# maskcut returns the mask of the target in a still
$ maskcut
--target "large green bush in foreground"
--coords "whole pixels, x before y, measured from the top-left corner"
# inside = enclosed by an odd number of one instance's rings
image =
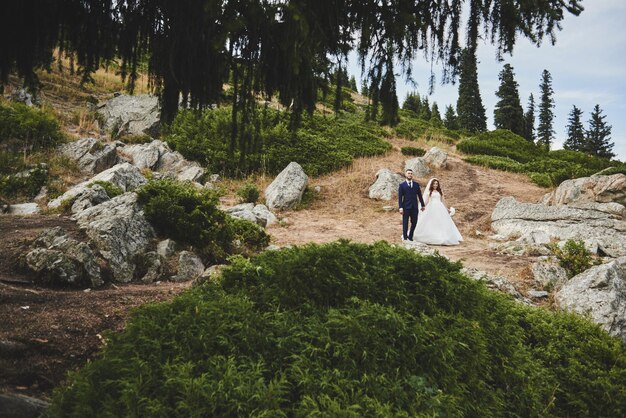
[[[57,119],[48,111],[33,108],[21,103],[0,101],[0,143],[12,142],[11,147],[24,147],[29,150],[53,146],[64,139]]]
[[[341,242],[266,252],[249,261],[238,257],[224,273],[220,284],[208,283],[165,303],[144,306],[136,312],[123,333],[112,335],[100,358],[70,376],[68,385],[55,393],[51,416],[199,417],[204,416],[325,416],[329,417],[398,416],[623,416],[626,412],[626,351],[623,344],[580,317],[523,306],[461,275],[459,263],[451,263],[440,257],[426,257],[382,243],[367,245]]]

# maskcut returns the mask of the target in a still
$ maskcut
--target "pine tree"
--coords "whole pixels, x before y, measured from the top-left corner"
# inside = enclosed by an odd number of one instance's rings
[[[549,150],[555,133],[553,128],[554,112],[553,110],[555,106],[553,96],[554,92],[552,86],[552,80],[551,75],[545,68],[542,74],[542,81],[540,85],[541,96],[539,106],[539,124],[537,130],[537,144]]]
[[[406,97],[402,107],[403,109],[412,111],[419,116],[421,107],[421,100],[420,96],[418,92],[410,92]]]
[[[368,84],[366,80],[363,80],[362,83],[360,94],[367,97],[369,96],[369,93]]]
[[[507,129],[519,135],[524,135],[524,113],[520,101],[518,89],[518,84],[514,78],[513,67],[509,64],[505,64],[499,75],[500,83],[496,96],[500,99],[495,106],[494,113],[494,123],[497,129]]]
[[[597,103],[591,114],[591,118],[589,121],[589,129],[586,131],[587,137],[585,142],[584,151],[590,154],[609,159],[614,157],[615,155],[612,151],[614,143],[610,142],[610,138],[612,127],[605,122],[606,115],[602,115],[602,111]]]
[[[528,141],[533,142],[535,141],[535,126],[534,128],[535,120],[535,106],[534,97],[532,93],[529,95],[528,106],[526,113],[524,115],[524,136]]]
[[[567,138],[563,145],[565,149],[580,151],[584,151],[586,142],[585,131],[581,118],[583,114],[582,110],[573,105],[573,107],[568,116],[568,123],[566,127],[567,133]]]
[[[432,114],[431,108],[430,106],[428,96],[424,96],[421,103],[420,112],[419,117],[424,120],[427,121],[431,120]]]
[[[446,108],[444,119],[444,125],[447,129],[452,130],[458,130],[459,128],[457,115],[456,114],[453,106],[449,104]]]
[[[393,66],[389,63],[386,73],[382,80],[379,97],[382,109],[382,115],[380,123],[384,125],[394,126],[398,124],[399,120],[399,105],[396,90],[395,75],[393,70]]]
[[[433,104],[431,110],[431,116],[430,120],[433,125],[439,127],[443,125],[443,124],[440,112],[438,106],[436,102],[433,102]]]
[[[487,127],[485,109],[481,99],[477,77],[477,64],[475,52],[465,48],[461,53],[459,81],[459,94],[457,102],[458,125],[461,129],[465,129],[471,132],[476,132],[485,131]]]
[[[353,74],[350,78],[349,85],[351,90],[358,93],[358,88],[355,76]]]

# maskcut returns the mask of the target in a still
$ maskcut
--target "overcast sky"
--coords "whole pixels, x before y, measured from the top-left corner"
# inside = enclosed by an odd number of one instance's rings
[[[524,39],[519,39],[512,57],[505,54],[503,63],[495,59],[495,48],[485,43],[478,46],[478,76],[482,100],[487,110],[488,126],[493,130],[493,109],[497,100],[495,93],[499,85],[498,74],[505,63],[510,63],[514,68],[523,108],[527,108],[528,97],[532,92],[537,104],[540,96],[539,86],[543,69],[547,69],[552,74],[555,103],[555,139],[552,149],[560,149],[566,137],[566,126],[568,114],[574,105],[584,110],[583,121],[586,128],[594,105],[598,103],[612,129],[611,138],[615,145],[613,149],[619,160],[626,161],[626,0],[588,0],[582,2],[585,9],[578,18],[568,13],[562,23],[562,30],[556,33],[557,43],[553,45],[547,40],[538,48]],[[436,100],[443,115],[446,104],[456,104],[458,93],[458,85],[437,85],[429,99],[431,104]],[[421,95],[427,94],[431,64],[422,60],[417,60],[413,67],[414,80],[418,83],[417,90]],[[416,89],[398,76],[398,95],[401,105],[407,93]],[[360,79],[360,73],[355,57],[351,55],[349,72]],[[435,65],[434,71],[439,80],[442,70]]]

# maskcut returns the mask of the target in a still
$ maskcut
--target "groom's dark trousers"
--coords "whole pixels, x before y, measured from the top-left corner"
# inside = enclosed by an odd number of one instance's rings
[[[418,217],[418,198],[422,206],[425,206],[419,184],[413,180],[411,185],[411,187],[407,181],[403,181],[399,186],[398,193],[398,207],[403,209],[403,239],[413,240],[413,235],[416,225]],[[411,224],[409,229],[409,219]]]

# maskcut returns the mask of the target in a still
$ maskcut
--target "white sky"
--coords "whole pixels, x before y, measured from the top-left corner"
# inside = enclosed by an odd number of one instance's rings
[[[551,45],[548,39],[538,49],[525,39],[519,38],[512,56],[505,55],[503,63],[495,59],[495,48],[485,43],[478,46],[478,75],[481,97],[486,108],[489,129],[493,129],[493,109],[497,100],[495,93],[499,85],[498,74],[506,62],[513,65],[522,105],[526,111],[529,93],[533,93],[537,104],[540,96],[539,86],[543,69],[547,69],[552,74],[555,104],[555,139],[552,149],[560,149],[566,137],[567,116],[574,104],[584,111],[583,122],[586,128],[594,105],[599,104],[608,123],[613,126],[611,138],[615,145],[613,149],[619,160],[626,161],[626,0],[589,0],[581,2],[585,9],[578,18],[568,13],[562,23],[562,30],[556,32],[557,44]],[[458,85],[437,85],[429,99],[431,104],[436,100],[442,113],[448,104],[456,105]],[[417,90],[421,96],[428,93],[431,64],[421,59],[413,64],[413,78],[418,83]],[[403,78],[397,77],[398,97],[401,105],[407,93],[416,89],[405,82]],[[355,75],[360,81],[360,71],[354,54],[350,56],[349,73]],[[441,68],[435,64],[434,71],[437,78],[441,79]]]

